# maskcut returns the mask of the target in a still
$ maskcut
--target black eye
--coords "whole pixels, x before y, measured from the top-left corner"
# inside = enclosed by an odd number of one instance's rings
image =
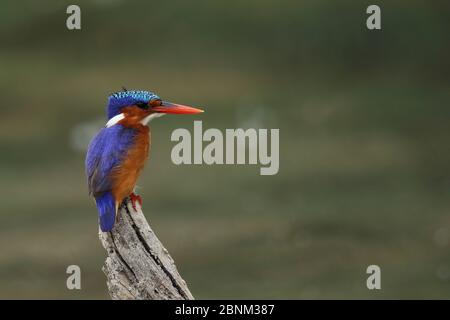
[[[149,107],[149,105],[148,104],[143,102],[138,102],[140,103],[136,103],[137,106],[142,109],[148,109]]]

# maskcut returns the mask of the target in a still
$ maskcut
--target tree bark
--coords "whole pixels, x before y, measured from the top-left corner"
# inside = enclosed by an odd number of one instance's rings
[[[139,204],[135,204],[138,210],[134,210],[128,198],[124,205],[119,209],[118,218],[112,231],[104,233],[99,229],[99,237],[103,246],[107,252],[108,256],[102,269],[107,278],[107,285],[111,298],[115,300],[127,300],[131,299],[144,300],[150,299],[159,300],[167,300],[171,299],[184,300],[194,299],[185,282],[179,274],[173,260],[148,224]]]

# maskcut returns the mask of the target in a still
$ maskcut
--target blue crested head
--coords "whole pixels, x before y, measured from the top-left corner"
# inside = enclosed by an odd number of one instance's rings
[[[128,91],[124,91],[118,92],[111,94],[108,98],[107,112],[108,120],[115,116],[121,113],[120,111],[123,107],[133,105],[140,103],[147,103],[151,100],[156,99],[161,99],[157,95],[151,92],[147,91],[139,90]]]

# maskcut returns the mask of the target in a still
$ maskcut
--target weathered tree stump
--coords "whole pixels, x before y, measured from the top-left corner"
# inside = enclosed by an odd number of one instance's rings
[[[137,210],[132,209],[131,202],[127,199],[126,204],[119,209],[118,220],[112,231],[106,233],[99,231],[99,237],[108,254],[102,269],[107,278],[107,285],[111,298],[115,300],[127,300],[131,299],[144,300],[150,299],[159,300],[175,299],[180,300],[187,300],[194,299],[185,282],[179,274],[173,260],[148,224],[138,203],[136,204]]]

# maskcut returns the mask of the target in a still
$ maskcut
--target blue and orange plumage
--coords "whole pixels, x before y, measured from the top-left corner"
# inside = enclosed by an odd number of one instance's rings
[[[141,199],[133,194],[137,179],[148,157],[150,145],[150,131],[147,124],[151,119],[165,113],[186,114],[192,114],[202,112],[202,110],[163,101],[155,94],[147,91],[125,91],[113,94],[109,97],[107,109],[108,123],[93,139],[89,145],[86,160],[86,172],[88,180],[89,192],[95,199],[98,211],[100,228],[105,232],[109,231],[113,228],[116,218],[118,208],[125,198],[131,195],[135,201]]]

